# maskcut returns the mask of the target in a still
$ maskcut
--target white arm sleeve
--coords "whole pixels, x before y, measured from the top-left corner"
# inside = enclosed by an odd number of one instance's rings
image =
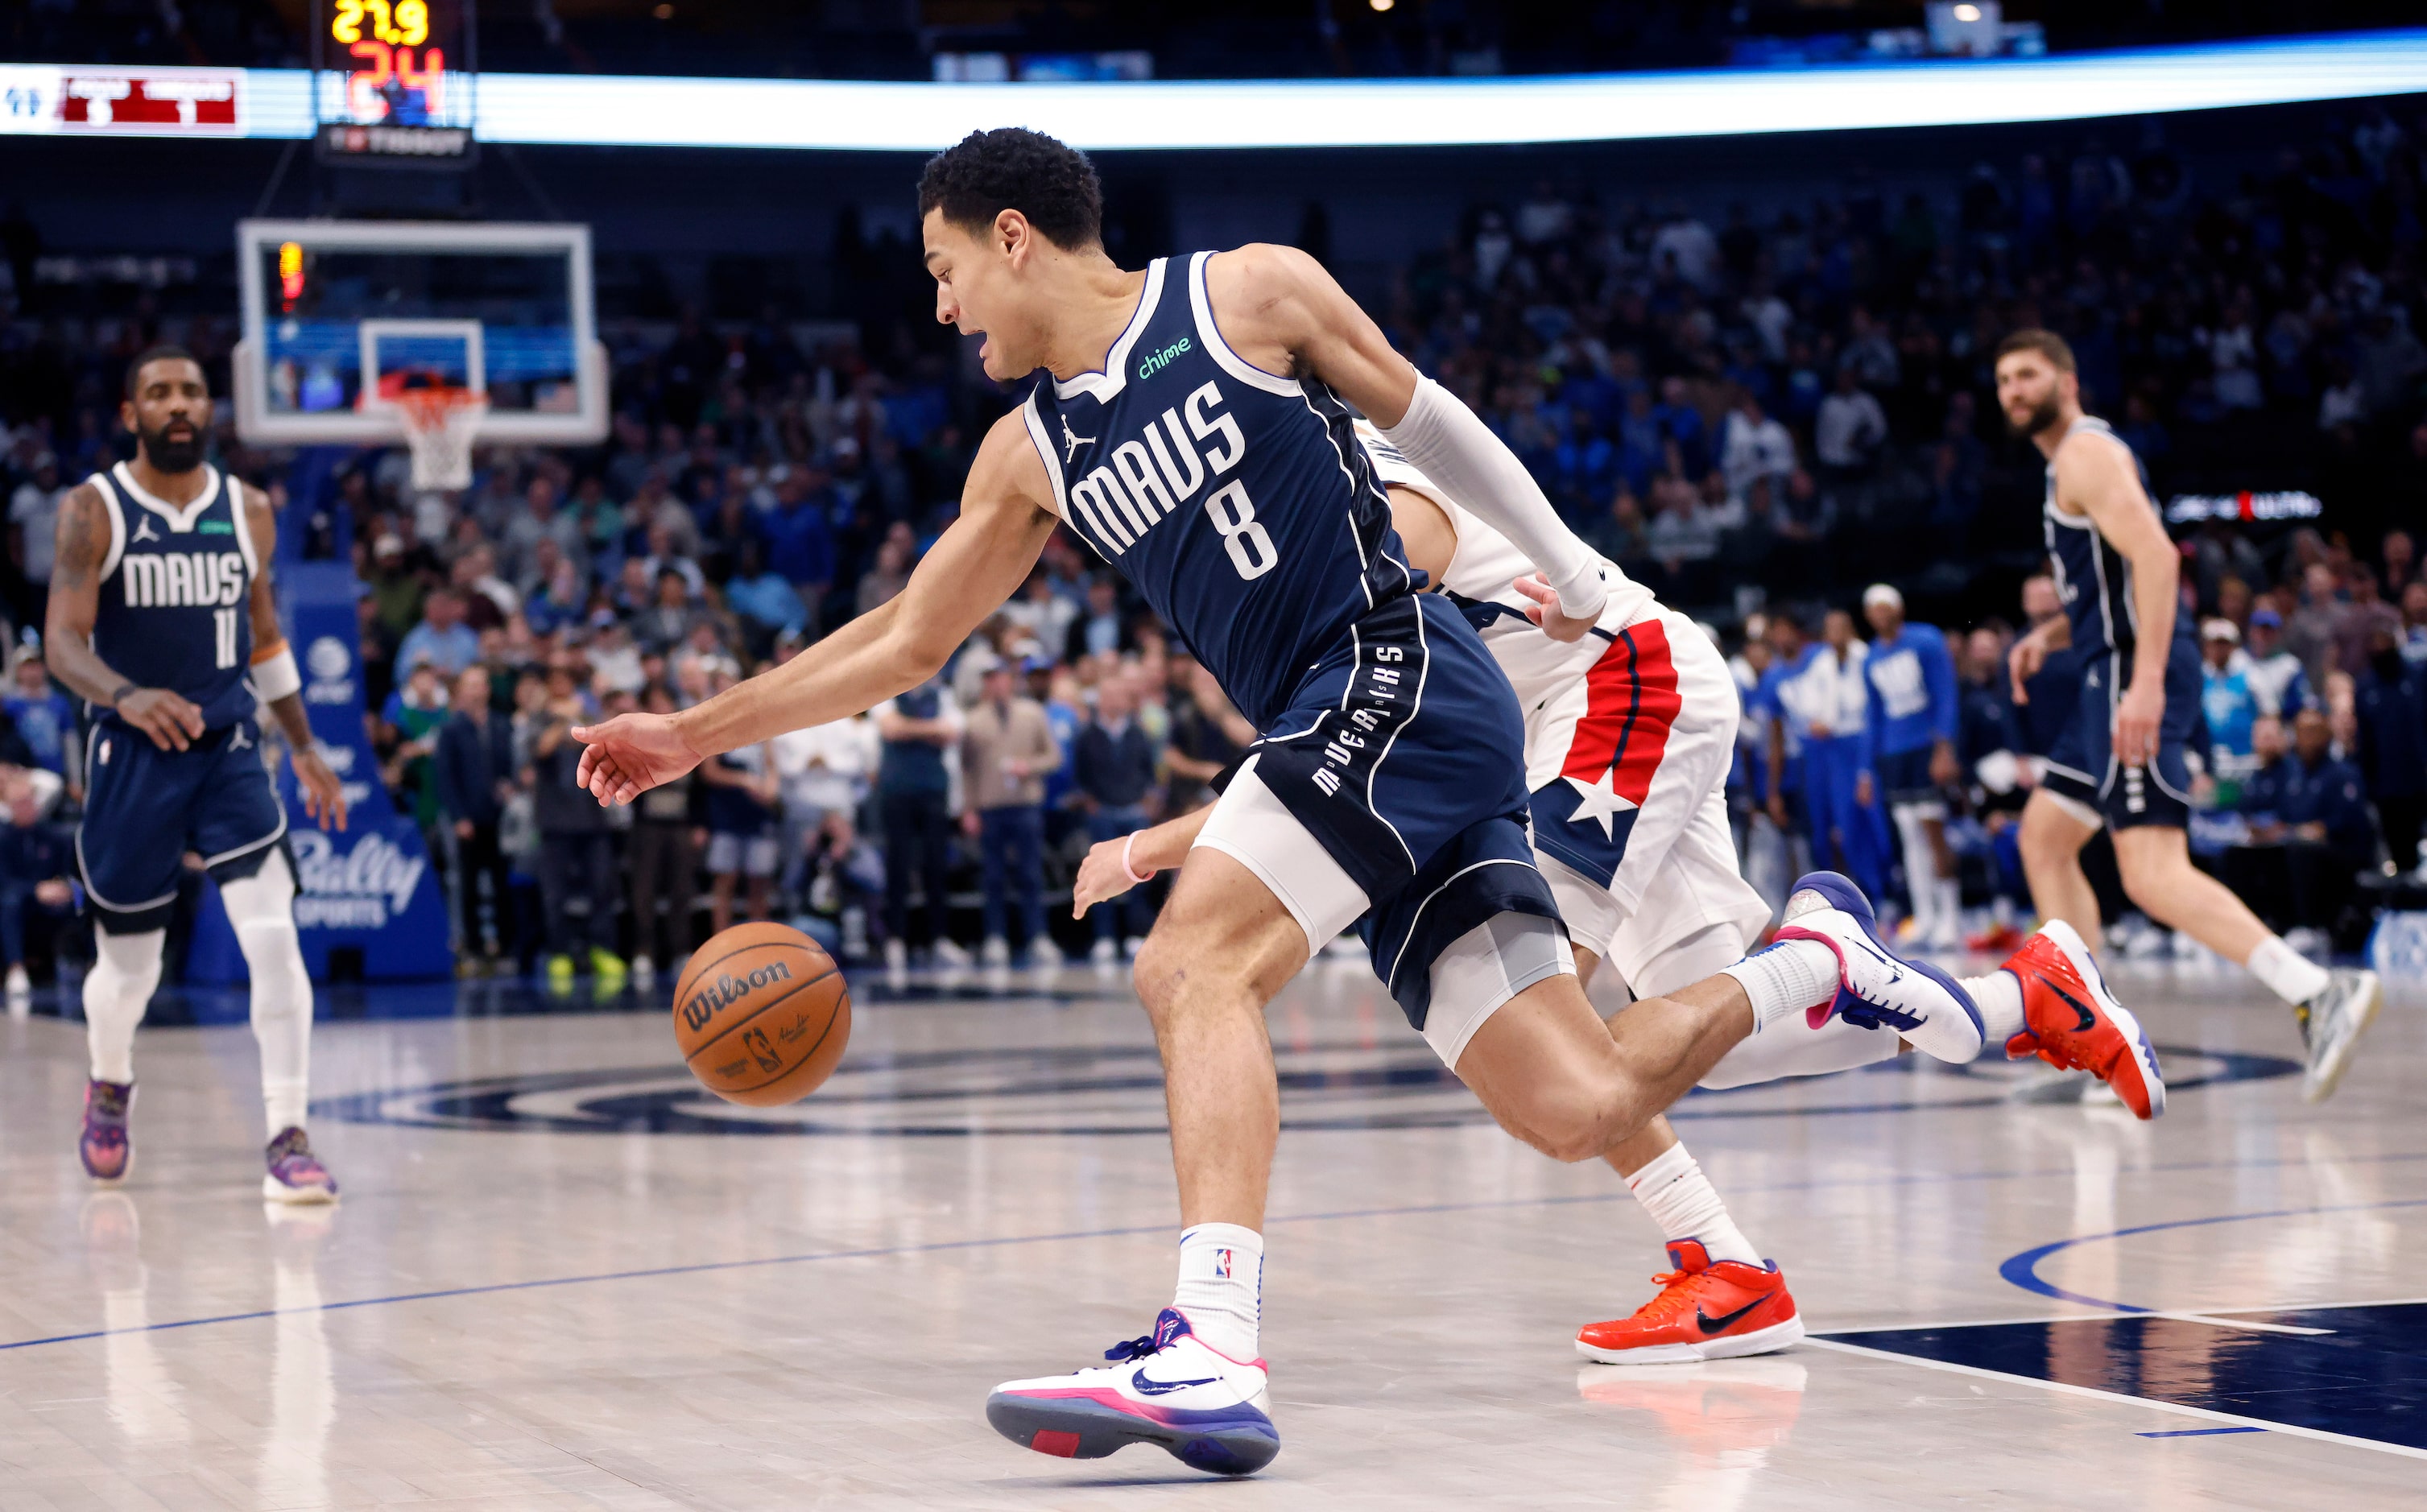
[[[1428,377],[1419,376],[1413,398],[1400,423],[1379,432],[1456,502],[1510,539],[1533,562],[1558,595],[1561,612],[1572,618],[1597,619],[1607,598],[1598,554],[1569,529],[1515,454],[1453,394]]]

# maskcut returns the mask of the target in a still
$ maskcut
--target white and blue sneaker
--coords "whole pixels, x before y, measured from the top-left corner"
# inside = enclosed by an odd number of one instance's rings
[[[1195,1470],[1238,1476],[1260,1471],[1278,1455],[1280,1440],[1269,1415],[1265,1361],[1238,1362],[1198,1340],[1182,1312],[1166,1307],[1159,1315],[1153,1333],[1105,1350],[1110,1364],[1061,1375],[1009,1382],[997,1388],[986,1402],[986,1419],[1003,1436],[1036,1452],[1067,1458],[1099,1458],[1138,1441],[1158,1444]]]
[[[1832,1001],[1810,1009],[1809,1022],[1816,1030],[1833,1015],[1865,1029],[1891,1028],[1917,1049],[1946,1063],[1965,1064],[1979,1058],[1984,1044],[1984,1029],[1976,1004],[1956,980],[1925,960],[1898,956],[1881,937],[1872,906],[1852,880],[1833,871],[1816,871],[1798,879],[1790,892],[1778,940],[1809,939],[1829,947],[1840,964],[1840,987]]]

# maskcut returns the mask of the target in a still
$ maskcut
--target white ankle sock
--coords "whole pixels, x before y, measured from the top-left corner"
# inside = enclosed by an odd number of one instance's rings
[[[1757,1266],[1764,1261],[1732,1220],[1721,1198],[1687,1149],[1681,1144],[1671,1146],[1625,1179],[1631,1192],[1670,1243],[1690,1238],[1701,1242],[1712,1260],[1735,1260]]]
[[[2007,1041],[2027,1028],[2020,981],[2011,970],[2000,968],[1981,977],[1962,979],[1960,984],[1970,994],[1979,1014],[1983,1029],[1983,1055],[1994,1049],[2001,1054]]]
[[[2252,952],[2244,964],[2247,969],[2284,1001],[2298,1006],[2324,990],[2331,983],[2329,972],[2294,951],[2280,936],[2270,935]]]
[[[1212,1348],[1243,1362],[1258,1358],[1263,1247],[1260,1233],[1237,1225],[1207,1222],[1183,1229],[1174,1308],[1185,1314],[1195,1334]]]
[[[1722,971],[1741,983],[1754,1012],[1757,1032],[1778,1020],[1832,1000],[1840,986],[1839,964],[1833,951],[1815,940],[1786,940],[1774,943]]]

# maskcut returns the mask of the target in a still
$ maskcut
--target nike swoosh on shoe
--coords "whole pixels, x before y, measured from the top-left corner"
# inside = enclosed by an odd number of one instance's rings
[[[2097,1018],[2090,1007],[2044,973],[2035,973],[2039,980],[2077,1012],[2080,1020],[2076,1027],[2077,1031],[2087,1032],[2096,1026]]]
[[[1768,1297],[1757,1297],[1744,1307],[1714,1319],[1697,1308],[1698,1325],[1703,1334],[1708,1335],[1719,1333],[1762,1305]]]
[[[1132,1375],[1132,1387],[1146,1395],[1159,1395],[1191,1387],[1212,1384],[1220,1377],[1209,1377],[1192,1380],[1160,1381],[1151,1378],[1141,1369]]]

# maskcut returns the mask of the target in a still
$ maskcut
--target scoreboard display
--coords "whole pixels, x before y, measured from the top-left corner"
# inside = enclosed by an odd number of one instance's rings
[[[325,160],[349,164],[453,169],[470,166],[476,155],[475,118],[476,56],[474,0],[315,0],[315,90],[318,153]]]

